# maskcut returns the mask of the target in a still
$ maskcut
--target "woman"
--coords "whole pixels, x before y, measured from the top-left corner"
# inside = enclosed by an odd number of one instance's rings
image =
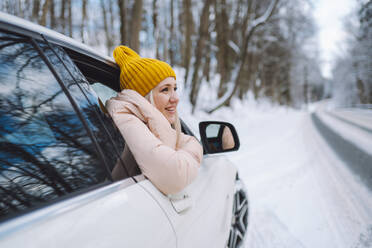
[[[193,137],[182,133],[177,111],[177,107],[179,99],[177,93],[176,75],[173,70],[167,63],[155,59],[141,58],[136,52],[125,46],[120,46],[114,49],[114,58],[121,70],[120,77],[120,87],[122,91],[116,96],[107,101],[106,107],[124,138],[129,149],[124,151],[124,163],[129,162],[134,159],[139,166],[143,174],[164,194],[175,194],[183,189],[195,179],[201,162],[203,151],[199,142]],[[119,179],[121,167],[116,166],[112,173],[114,179]]]

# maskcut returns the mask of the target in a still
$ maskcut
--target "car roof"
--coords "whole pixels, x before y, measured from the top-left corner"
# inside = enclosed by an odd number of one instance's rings
[[[49,42],[54,43],[71,50],[94,58],[112,66],[117,67],[117,66],[113,59],[105,55],[103,55],[97,52],[92,48],[84,44],[62,34],[45,27],[39,25],[23,19],[0,11],[0,28],[4,29],[8,31],[23,35],[29,36],[42,41],[42,34]]]

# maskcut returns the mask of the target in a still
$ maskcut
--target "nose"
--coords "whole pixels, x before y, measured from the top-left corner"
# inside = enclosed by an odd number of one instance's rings
[[[170,100],[170,101],[174,103],[179,101],[179,98],[177,93],[174,89],[171,95]]]

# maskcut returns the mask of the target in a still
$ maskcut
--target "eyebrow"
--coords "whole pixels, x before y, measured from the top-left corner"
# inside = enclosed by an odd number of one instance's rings
[[[172,88],[173,85],[171,84],[166,84],[161,87],[167,86],[171,86]],[[176,87],[177,87],[177,84],[174,85]]]

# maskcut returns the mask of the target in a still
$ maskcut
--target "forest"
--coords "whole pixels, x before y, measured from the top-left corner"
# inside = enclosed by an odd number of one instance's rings
[[[184,95],[195,109],[200,108],[210,113],[223,106],[229,106],[233,98],[242,99],[268,100],[273,104],[302,108],[312,102],[328,98],[334,99],[338,106],[347,107],[372,103],[372,6],[371,1],[356,0],[357,10],[351,21],[345,23],[345,28],[350,35],[347,48],[336,60],[332,71],[333,78],[325,78],[322,74],[322,63],[317,38],[317,28],[313,15],[314,6],[312,0],[207,0],[203,1],[189,0],[19,0],[2,0],[0,6],[1,11],[23,18],[47,27],[84,43],[112,57],[112,50],[119,44],[127,45],[138,52],[144,57],[154,57],[165,61],[183,71],[182,76],[177,78],[178,83],[184,84]],[[207,103],[202,103],[203,99],[201,87],[208,89],[211,95]]]

